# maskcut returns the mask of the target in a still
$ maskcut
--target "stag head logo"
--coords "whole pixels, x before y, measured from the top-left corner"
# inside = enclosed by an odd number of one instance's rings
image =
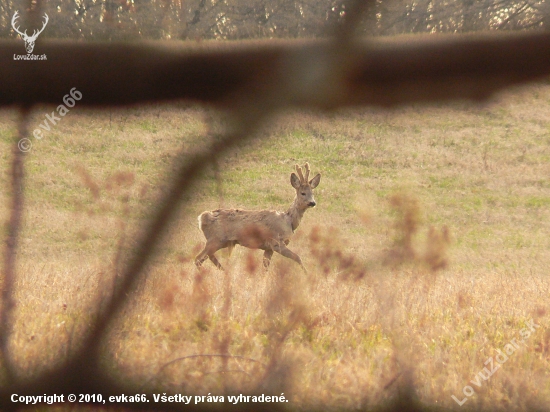
[[[44,30],[49,20],[48,16],[45,12],[44,17],[44,22],[42,28],[39,30],[34,30],[33,35],[28,37],[27,31],[23,32],[22,33],[16,25],[16,21],[19,16],[17,10],[12,19],[12,26],[16,33],[18,33],[24,41],[26,50],[28,54],[32,54],[35,44],[35,42],[40,33]]]

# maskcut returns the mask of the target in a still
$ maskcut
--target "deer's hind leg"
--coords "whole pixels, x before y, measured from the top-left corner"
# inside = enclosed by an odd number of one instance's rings
[[[207,258],[211,260],[218,269],[223,270],[222,266],[217,259],[214,254],[217,251],[227,246],[227,245],[221,242],[211,241],[207,241],[207,242],[203,250],[195,259],[195,263],[197,267],[201,266]]]
[[[213,264],[220,270],[224,270],[222,266],[217,259],[213,253],[212,253],[208,255],[208,257]]]

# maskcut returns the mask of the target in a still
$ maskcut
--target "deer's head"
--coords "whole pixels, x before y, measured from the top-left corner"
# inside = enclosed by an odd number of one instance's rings
[[[44,16],[44,22],[42,28],[39,30],[34,30],[33,35],[28,37],[26,30],[22,33],[17,26],[16,28],[16,21],[19,16],[17,10],[12,19],[12,26],[16,33],[18,33],[24,41],[26,50],[28,54],[32,54],[35,44],[35,42],[38,36],[44,29],[49,21],[49,17],[45,12]]]
[[[296,190],[297,208],[304,210],[310,207],[314,207],[316,204],[313,193],[313,189],[317,187],[320,181],[321,175],[318,174],[310,180],[308,181],[310,170],[309,165],[307,162],[304,166],[305,172],[305,177],[302,171],[302,168],[298,165],[295,166],[297,174],[292,173],[290,179],[291,184]]]

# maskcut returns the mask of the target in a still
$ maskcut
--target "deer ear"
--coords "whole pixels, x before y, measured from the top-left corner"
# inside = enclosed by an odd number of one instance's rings
[[[296,189],[298,189],[300,186],[300,181],[298,177],[295,173],[292,173],[290,177],[290,181],[292,186]]]
[[[313,178],[309,181],[309,184],[311,187],[313,189],[318,186],[318,185],[320,182],[321,174],[319,173]]]

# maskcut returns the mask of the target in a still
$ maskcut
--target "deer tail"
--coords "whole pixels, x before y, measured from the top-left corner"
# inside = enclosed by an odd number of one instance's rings
[[[199,229],[204,232],[205,228],[211,224],[215,219],[211,212],[207,211],[198,216],[198,221]]]

